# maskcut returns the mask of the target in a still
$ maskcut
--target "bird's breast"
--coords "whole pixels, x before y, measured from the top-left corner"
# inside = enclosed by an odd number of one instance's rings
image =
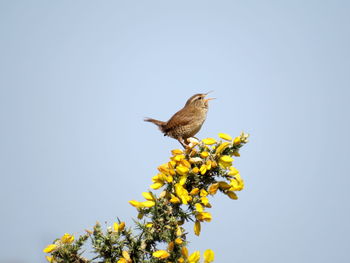
[[[171,137],[176,138],[180,137],[185,138],[193,137],[194,135],[198,133],[198,132],[201,128],[204,122],[205,118],[201,119],[196,119],[189,123],[185,125],[180,125],[173,128],[172,130],[168,131],[167,135]]]

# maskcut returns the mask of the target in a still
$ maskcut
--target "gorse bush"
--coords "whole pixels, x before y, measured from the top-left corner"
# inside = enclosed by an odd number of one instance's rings
[[[199,250],[189,254],[187,247],[187,233],[183,225],[187,222],[193,222],[193,231],[198,237],[201,232],[202,224],[211,221],[212,215],[207,211],[212,207],[208,198],[220,192],[234,200],[238,198],[236,192],[244,189],[244,183],[240,176],[239,172],[232,164],[234,160],[233,156],[238,157],[240,148],[247,142],[248,134],[243,133],[239,136],[233,139],[227,134],[220,133],[220,141],[210,138],[199,141],[193,138],[188,139],[189,143],[184,150],[177,149],[172,151],[172,155],[167,163],[158,166],[159,173],[152,178],[151,190],[162,190],[158,195],[151,191],[142,193],[145,201],[132,200],[128,202],[137,209],[138,215],[135,224],[134,231],[119,219],[104,231],[99,223],[94,226],[93,231],[87,230],[85,234],[77,238],[69,234],[65,234],[46,247],[43,251],[49,254],[46,258],[49,262],[61,263],[85,263],[92,262],[119,263],[195,263],[200,262],[201,256]],[[82,248],[87,240],[91,241],[94,258],[88,259],[82,256]],[[214,262],[214,252],[208,248],[203,254],[204,263]]]

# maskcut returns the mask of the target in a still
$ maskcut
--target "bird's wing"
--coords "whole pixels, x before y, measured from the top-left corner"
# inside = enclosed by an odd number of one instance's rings
[[[173,115],[168,121],[165,127],[164,126],[164,131],[167,132],[175,127],[179,125],[184,126],[189,124],[192,122],[195,115],[196,114],[195,111],[187,108],[183,108]]]

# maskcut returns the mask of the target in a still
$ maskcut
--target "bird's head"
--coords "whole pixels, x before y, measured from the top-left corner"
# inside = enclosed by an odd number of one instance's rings
[[[216,98],[204,98],[211,92],[206,92],[208,93],[202,93],[196,94],[190,97],[187,101],[184,107],[191,106],[202,108],[208,108],[208,104],[209,100],[212,100]]]

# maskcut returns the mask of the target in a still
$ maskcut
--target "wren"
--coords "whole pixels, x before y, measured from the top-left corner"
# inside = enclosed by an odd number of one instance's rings
[[[208,108],[208,101],[215,98],[205,98],[209,92],[208,93],[196,94],[190,97],[187,101],[184,107],[173,115],[167,122],[157,120],[150,118],[145,118],[144,121],[153,123],[158,126],[158,127],[164,135],[178,140],[183,147],[186,148],[187,138],[193,137],[201,128],[203,124],[206,119]]]

